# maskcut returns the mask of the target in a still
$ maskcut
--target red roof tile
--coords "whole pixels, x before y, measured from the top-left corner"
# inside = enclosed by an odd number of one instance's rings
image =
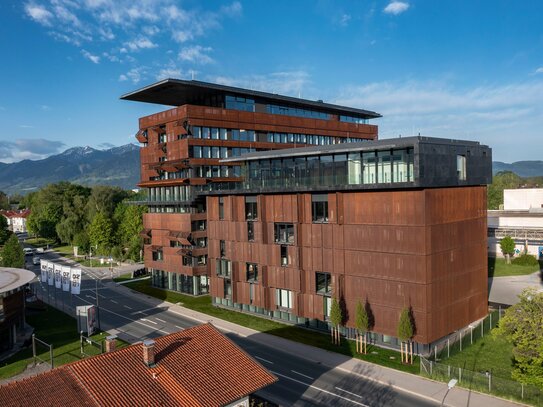
[[[49,405],[55,400],[61,400],[64,405],[71,405],[62,398],[78,395],[79,405],[90,401],[94,405],[121,406],[133,405],[196,406],[221,406],[242,398],[276,381],[275,377],[209,323],[155,339],[155,367],[147,367],[143,361],[143,351],[141,343],[114,352],[75,362],[44,374],[0,387],[0,400],[19,402],[34,406]],[[53,400],[44,389],[44,383],[48,384],[56,382],[56,392]],[[59,373],[72,380],[58,380]],[[20,397],[21,391],[26,391],[25,398]],[[50,400],[44,404],[38,404],[46,399]]]

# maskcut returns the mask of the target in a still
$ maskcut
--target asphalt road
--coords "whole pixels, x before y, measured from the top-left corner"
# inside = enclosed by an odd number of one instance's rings
[[[439,405],[425,399],[364,378],[358,375],[327,367],[262,344],[234,333],[227,333],[227,336],[279,378],[279,382],[257,393],[263,397],[283,406],[399,406],[434,406]],[[117,335],[128,342],[132,342],[164,335],[196,325],[200,323],[174,310],[152,307],[119,290],[114,283],[104,281],[109,277],[108,272],[103,273],[93,270],[84,270],[81,294],[72,298],[68,294],[38,282],[33,285],[40,299],[44,297],[50,304],[75,316],[74,306],[99,303],[101,329]],[[48,252],[41,256],[46,259],[63,262],[56,254]],[[29,268],[39,275],[39,266],[28,265]],[[354,372],[361,374],[365,372]]]

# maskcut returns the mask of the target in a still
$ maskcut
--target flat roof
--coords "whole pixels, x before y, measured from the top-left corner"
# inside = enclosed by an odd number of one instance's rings
[[[34,273],[25,269],[0,267],[0,293],[1,293],[13,290],[23,286],[33,280],[36,276]]]
[[[370,119],[382,117],[380,114],[372,111],[336,105],[319,101],[315,101],[270,93],[223,85],[192,80],[182,80],[169,78],[152,84],[132,92],[127,93],[121,96],[119,99],[173,106],[179,106],[187,104],[199,104],[204,96],[227,95],[256,98],[270,103],[285,104],[289,106],[311,108],[315,110],[337,114],[352,115],[362,118]]]
[[[351,143],[344,143],[328,145],[274,150],[259,151],[221,160],[219,162],[233,162],[257,160],[262,159],[316,155],[331,153],[346,153],[354,151],[358,151],[382,149],[404,148],[413,146],[417,143],[438,144],[453,145],[480,146],[479,142],[464,140],[458,140],[419,136],[397,138],[366,141]]]

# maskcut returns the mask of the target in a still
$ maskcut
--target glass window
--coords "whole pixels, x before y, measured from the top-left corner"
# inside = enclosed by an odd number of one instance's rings
[[[201,138],[201,128],[197,126],[193,126],[192,129],[192,134],[194,138]]]
[[[392,164],[393,168],[392,170],[393,178],[393,182],[405,182],[409,181],[408,166],[408,156],[406,150],[392,150]]]
[[[152,252],[152,260],[155,261],[161,261],[164,259],[163,254],[162,248],[157,250]]]
[[[245,212],[246,220],[254,220],[258,219],[257,208],[257,197],[255,196],[248,196],[246,197],[245,198]]]
[[[278,308],[292,309],[292,291],[283,289],[280,289],[276,288],[276,303]]]
[[[324,155],[320,157],[321,177],[321,183],[324,185],[334,185],[334,170],[333,155]]]
[[[224,218],[224,197],[219,197],[219,220],[223,220]]]
[[[281,243],[294,244],[294,225],[290,223],[276,223],[274,233],[275,231],[275,243]]]
[[[355,184],[360,184],[361,180],[362,169],[361,164],[361,157],[360,153],[349,153],[348,160],[348,184],[352,185]]]
[[[288,246],[284,245],[281,245],[280,252],[281,250],[281,266],[287,266],[288,264]]]
[[[376,161],[375,152],[362,153],[363,177],[363,184],[373,184],[377,182],[376,175]]]
[[[227,140],[227,129],[222,128],[220,129],[219,130],[219,138],[222,140]]]
[[[316,272],[316,293],[328,296],[332,295],[331,277],[330,273]]]
[[[232,295],[231,280],[229,279],[224,279],[224,298],[229,299],[230,299]]]
[[[254,233],[254,222],[250,221],[248,223],[247,221],[247,226],[248,240],[250,241],[254,241],[255,238]]]
[[[246,280],[249,282],[253,282],[258,281],[258,268],[257,264],[253,263],[246,263]]]
[[[223,258],[225,257],[226,253],[225,242],[224,240],[220,240],[220,257]]]
[[[210,137],[210,129],[207,127],[203,127],[202,130],[202,138],[207,139],[211,138]]]
[[[466,179],[466,157],[463,155],[457,155],[457,172],[458,180],[463,181],[467,180]]]
[[[390,151],[379,151],[378,154],[378,174],[377,172],[378,183],[389,183],[392,181],[391,172],[391,158]]]
[[[328,222],[328,194],[312,194],[312,221],[315,223],[324,223]]]
[[[347,154],[336,154],[334,157],[334,167],[335,185],[345,185],[347,182]]]
[[[216,270],[217,276],[224,277],[230,277],[231,275],[231,262],[230,260],[222,259],[216,259]]]

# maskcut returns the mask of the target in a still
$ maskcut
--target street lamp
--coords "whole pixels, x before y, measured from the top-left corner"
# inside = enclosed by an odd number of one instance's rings
[[[457,384],[458,380],[456,379],[451,379],[448,384],[448,388],[444,396],[442,401],[441,406],[444,406],[444,402],[446,397],[447,396],[449,391]]]

